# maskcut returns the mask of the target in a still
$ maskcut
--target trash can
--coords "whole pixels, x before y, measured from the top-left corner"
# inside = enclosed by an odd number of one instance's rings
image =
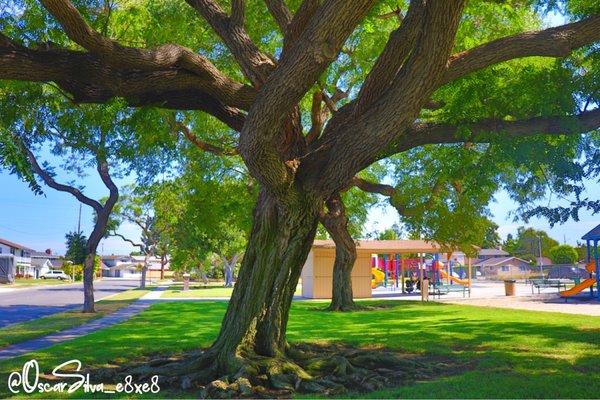
[[[505,290],[505,295],[508,296],[515,296],[515,286],[516,280],[504,280]]]

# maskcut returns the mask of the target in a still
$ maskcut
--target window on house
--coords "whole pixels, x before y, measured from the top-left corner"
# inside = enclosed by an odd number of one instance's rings
[[[16,249],[11,247],[10,249],[10,253],[14,255],[15,255],[15,251]]]
[[[527,267],[525,266],[520,266],[519,269],[522,273],[523,272],[527,271]]]
[[[509,266],[502,266],[501,269],[503,272],[508,272],[509,270]]]

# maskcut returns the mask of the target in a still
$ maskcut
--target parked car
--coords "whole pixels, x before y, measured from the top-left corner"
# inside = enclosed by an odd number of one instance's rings
[[[549,271],[548,276],[549,279],[585,279],[589,277],[589,273],[583,268],[578,267],[570,265],[561,265],[559,266],[555,266]]]
[[[45,273],[40,276],[41,279],[51,279],[66,280],[70,280],[70,277],[60,270],[49,270],[49,271]]]

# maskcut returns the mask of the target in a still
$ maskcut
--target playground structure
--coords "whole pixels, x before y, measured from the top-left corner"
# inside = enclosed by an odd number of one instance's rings
[[[420,240],[382,240],[380,241],[357,241],[357,257],[352,272],[352,284],[354,296],[358,298],[367,298],[372,297],[372,290],[381,287],[391,291],[411,292],[421,287],[422,280],[426,277],[434,290],[429,293],[438,294],[453,291],[461,291],[465,293],[470,293],[471,269],[469,264],[466,280],[454,276],[453,268],[465,269],[460,264],[451,262],[443,263],[439,261],[443,251],[437,243]],[[335,258],[335,245],[333,241],[325,240],[315,240],[302,271],[302,296],[306,298],[325,299],[331,298],[333,275],[333,266]]]
[[[409,258],[398,257],[398,255],[394,258],[389,258],[385,255],[381,256],[377,255],[372,255],[372,267],[371,269],[373,277],[371,284],[372,289],[379,287],[389,288],[395,290],[402,288],[403,293],[413,291],[415,286],[419,287],[423,278],[427,278],[435,294],[437,287],[444,286],[444,290],[451,289],[454,284],[468,287],[470,289],[471,285],[470,266],[468,267],[466,279],[462,279],[456,276],[454,271],[458,268],[461,272],[466,269],[459,263],[450,260],[450,254],[447,255],[449,260],[446,264],[440,261],[440,254],[433,254],[433,258],[425,260],[425,257]]]
[[[388,260],[398,260],[397,265],[399,269],[398,276],[405,263],[401,261],[411,254],[436,254],[440,252],[440,248],[436,243],[420,240],[383,240],[379,241],[357,241],[357,257],[352,272],[352,285],[354,296],[358,298],[367,298],[372,297],[372,282],[373,278],[372,267],[372,258],[374,254],[382,255]],[[302,271],[302,296],[307,298],[326,299],[331,298],[333,275],[333,266],[335,258],[335,243],[330,240],[315,240]],[[386,287],[392,288],[391,271],[386,270],[383,276],[383,280]],[[378,277],[382,275],[377,272]]]
[[[600,239],[600,224],[593,229],[581,238],[586,241],[587,253],[587,261],[586,270],[589,274],[589,278],[582,281],[571,288],[560,292],[561,297],[567,298],[575,296],[588,288],[590,289],[590,296],[594,298],[594,291],[593,286],[596,285],[596,297],[600,299],[600,267],[599,258],[600,258],[598,246]]]

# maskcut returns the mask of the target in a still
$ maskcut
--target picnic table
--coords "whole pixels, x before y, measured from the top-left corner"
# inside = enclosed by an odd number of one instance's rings
[[[556,287],[559,292],[561,291],[561,287],[566,290],[566,286],[569,282],[559,279],[531,279],[530,281],[532,290],[532,294],[534,294],[534,289],[537,288],[539,295],[541,288]]]
[[[470,298],[470,289],[468,285],[448,284],[438,284],[429,289],[433,296],[437,295],[439,299],[442,294],[447,294],[451,292],[462,292],[464,298],[468,292]]]

